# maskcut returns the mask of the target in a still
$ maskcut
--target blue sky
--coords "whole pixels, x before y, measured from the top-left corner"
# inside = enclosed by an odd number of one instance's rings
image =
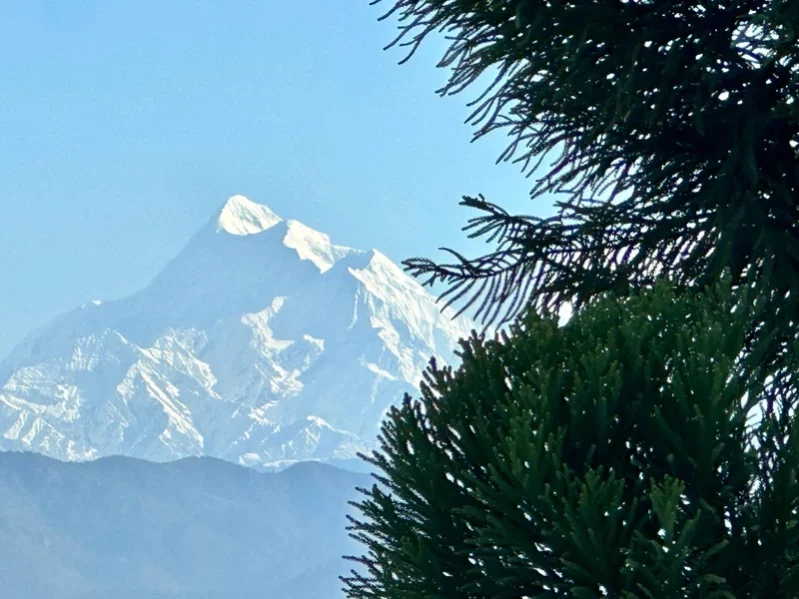
[[[470,144],[471,130],[465,123],[467,94],[443,99],[433,92],[446,80],[446,72],[433,67],[445,44],[435,41],[406,65],[398,66],[403,50],[381,50],[394,36],[396,23],[376,20],[388,5],[369,6],[367,0],[303,3],[268,1],[113,1],[43,0],[0,4],[0,282],[0,357],[30,329],[90,299],[114,299],[142,288],[231,195],[241,193],[268,206],[285,218],[294,218],[329,234],[334,242],[365,249],[375,247],[397,261],[413,256],[437,256],[438,246],[453,247],[473,255],[483,248],[459,231],[471,212],[456,205],[462,195],[481,194],[515,212],[551,214],[549,203],[526,199],[530,184],[513,165],[493,164],[506,142],[500,135]]]

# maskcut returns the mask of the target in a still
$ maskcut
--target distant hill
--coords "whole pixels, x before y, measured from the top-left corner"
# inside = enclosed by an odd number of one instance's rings
[[[295,598],[331,599],[341,597],[339,576],[351,567],[340,556],[361,550],[345,533],[347,500],[357,498],[356,487],[370,485],[371,477],[312,462],[297,464],[277,473],[261,473],[212,458],[189,458],[172,463],[156,464],[129,458],[115,457],[84,463],[67,463],[30,453],[0,453],[0,597],[14,599],[199,599]]]

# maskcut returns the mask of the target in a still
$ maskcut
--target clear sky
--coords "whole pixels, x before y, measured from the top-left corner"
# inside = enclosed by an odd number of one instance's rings
[[[334,242],[364,249],[375,247],[397,261],[413,256],[435,257],[439,246],[455,247],[472,255],[483,249],[459,231],[471,212],[456,205],[462,195],[481,194],[515,212],[551,214],[549,203],[526,199],[530,184],[514,166],[493,164],[506,142],[500,135],[470,144],[471,130],[465,123],[467,94],[442,99],[433,92],[446,80],[446,72],[433,67],[445,45],[438,41],[401,67],[402,49],[381,50],[394,36],[396,23],[376,20],[388,5],[368,6],[368,0],[298,2],[257,1],[35,0],[0,3],[0,298],[0,358],[32,328],[91,299],[115,299],[143,287],[232,194],[241,194],[268,205],[283,218],[293,218],[329,234]]]

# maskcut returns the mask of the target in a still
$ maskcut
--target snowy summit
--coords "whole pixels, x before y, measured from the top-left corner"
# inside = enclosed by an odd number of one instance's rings
[[[458,339],[469,334],[471,322],[442,315],[432,296],[379,251],[360,251],[332,243],[328,236],[293,220],[283,220],[268,208],[241,196],[233,196],[146,288],[120,301],[88,302],[28,336],[0,364],[0,450],[28,450],[71,461],[118,454],[159,461],[203,454],[254,467],[279,467],[302,459],[343,462],[372,447],[384,413],[407,392],[416,395],[421,375],[431,356],[443,363],[452,363]]]
[[[218,230],[235,235],[249,235],[259,233],[283,221],[266,206],[257,204],[242,195],[235,195],[228,200],[220,211],[217,218]]]

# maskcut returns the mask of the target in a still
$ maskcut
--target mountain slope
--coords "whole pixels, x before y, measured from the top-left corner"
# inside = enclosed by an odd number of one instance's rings
[[[244,597],[289,597],[307,588],[323,599],[341,596],[338,576],[351,567],[340,556],[359,552],[346,532],[347,501],[356,498],[355,487],[367,485],[370,478],[317,463],[298,464],[278,473],[263,473],[209,458],[193,458],[166,464],[155,464],[128,458],[107,458],[87,463],[63,463],[35,454],[0,453],[0,585],[4,597],[23,599],[82,599],[106,597],[225,599]]]
[[[470,322],[441,314],[431,295],[379,251],[361,251],[333,244],[328,237],[296,221],[284,221],[266,207],[235,195],[145,289],[128,298],[110,302],[90,302],[26,337],[0,365],[0,450],[30,450],[68,461],[120,454],[161,462],[202,454],[256,467],[271,468],[306,459],[341,462],[372,446],[384,412],[406,392],[414,393],[430,356],[451,364],[457,339],[469,334]]]

